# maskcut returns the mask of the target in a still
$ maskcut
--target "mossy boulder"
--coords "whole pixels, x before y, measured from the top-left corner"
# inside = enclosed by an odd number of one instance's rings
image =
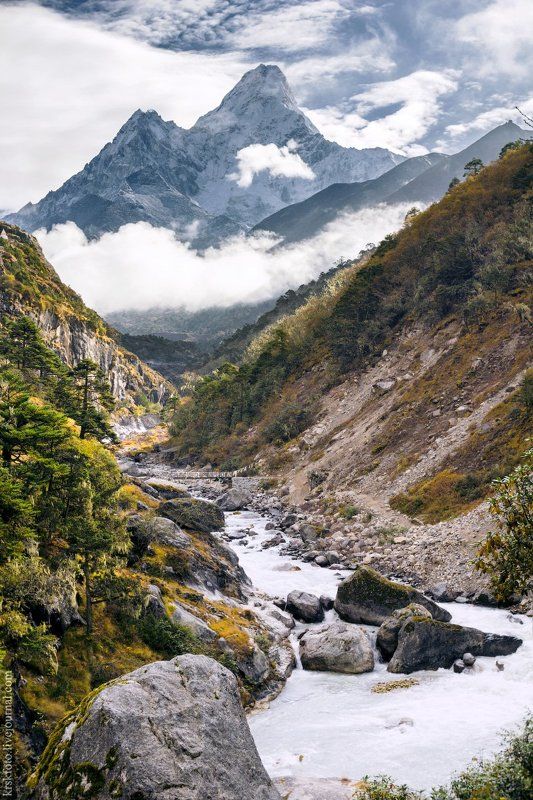
[[[225,524],[223,511],[216,505],[207,501],[191,498],[178,498],[163,503],[159,508],[159,513],[163,516],[168,518],[184,529],[207,533],[222,530]]]
[[[414,617],[419,617],[431,619],[431,614],[427,609],[417,603],[412,603],[404,608],[394,611],[392,615],[385,620],[380,627],[377,634],[376,643],[378,649],[384,661],[389,661],[397,648],[399,632],[405,622]]]
[[[477,656],[487,656],[508,655],[517,651],[523,640],[513,636],[485,633],[476,629],[442,622],[424,617],[413,617],[404,623],[398,634],[398,645],[388,666],[389,672],[408,674],[418,670],[433,670],[451,667],[456,659],[461,658],[467,652]]]
[[[350,622],[374,625],[380,625],[395,611],[405,607],[412,603],[416,603],[427,609],[434,619],[446,622],[452,618],[450,614],[413,587],[388,580],[370,567],[359,566],[352,575],[342,581],[338,588],[334,606],[340,617],[346,621]]]
[[[237,683],[232,673],[216,661],[207,657],[188,654],[147,665],[101,688],[91,695],[56,728],[28,784],[31,800],[80,800],[87,797],[96,800],[204,800],[217,797],[226,800],[280,800],[280,796],[262,766],[241,705]]]

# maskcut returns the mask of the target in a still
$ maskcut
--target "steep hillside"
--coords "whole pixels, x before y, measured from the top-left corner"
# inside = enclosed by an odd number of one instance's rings
[[[261,65],[246,73],[216,109],[201,117],[191,129],[185,130],[162,118],[154,111],[136,111],[114,138],[78,173],[35,204],[29,203],[7,219],[31,231],[72,220],[90,237],[98,237],[127,223],[142,221],[172,229],[182,239],[204,247],[244,230],[285,205],[298,201],[338,180],[364,180],[375,177],[404,159],[382,148],[356,149],[343,147],[325,139],[300,109],[281,70],[275,65]],[[239,174],[239,152],[248,147],[284,148],[286,159],[293,144],[304,163],[294,174],[274,174],[265,168],[241,178]]]
[[[252,463],[259,472],[279,475],[293,499],[301,502],[334,541],[370,556],[370,561],[387,569],[402,569],[404,573],[430,574],[439,551],[445,563],[447,546],[460,551],[461,568],[466,571],[472,545],[487,525],[483,501],[494,478],[505,475],[519,460],[531,430],[530,380],[533,235],[531,209],[533,151],[525,144],[454,188],[438,203],[410,220],[397,235],[387,237],[367,261],[347,269],[345,278],[334,291],[310,300],[303,308],[274,326],[250,345],[241,366],[226,365],[196,384],[175,417],[174,429],[177,452],[215,463]],[[433,527],[440,520],[451,520],[442,527]],[[459,526],[453,519],[464,513]]]
[[[456,154],[450,156],[434,153],[409,159],[375,179],[358,183],[347,183],[335,184],[297,204],[287,206],[256,225],[254,229],[271,231],[283,237],[285,242],[293,242],[310,238],[341,214],[354,211],[383,202],[390,204],[405,202],[428,204],[442,198],[453,178],[462,179],[465,165],[473,158],[480,158],[485,164],[497,159],[503,146],[520,138],[530,138],[530,132],[523,130],[513,123],[509,122],[496,128],[468,147]]]
[[[0,309],[2,324],[14,317],[24,315],[31,317],[39,326],[47,342],[67,365],[74,366],[83,359],[89,358],[100,366],[109,378],[113,394],[121,407],[132,409],[148,402],[161,402],[170,392],[170,387],[160,375],[117,343],[114,331],[93,311],[86,306],[78,295],[61,281],[54,269],[46,260],[35,238],[16,226],[0,223]]]

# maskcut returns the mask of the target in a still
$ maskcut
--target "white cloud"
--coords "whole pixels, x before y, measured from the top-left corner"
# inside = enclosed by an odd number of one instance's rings
[[[354,49],[344,50],[340,55],[319,55],[306,57],[285,66],[284,71],[289,81],[304,97],[314,90],[316,80],[322,84],[326,81],[334,79],[343,74],[368,72],[377,73],[386,72],[392,70],[395,64],[388,50],[388,46],[383,40],[373,38],[359,44]]]
[[[475,49],[477,71],[480,76],[504,75],[510,78],[520,79],[531,75],[533,67],[533,3],[529,0],[494,0],[483,9],[463,16],[455,25],[456,40]]]
[[[35,201],[76,172],[110,139],[136,108],[156,108],[165,119],[173,119],[182,126],[190,126],[199,116],[217,105],[222,97],[251,65],[233,54],[218,55],[168,51],[113,33],[100,30],[94,24],[66,18],[52,11],[33,5],[0,6],[2,42],[0,49],[0,90],[2,117],[0,129],[0,208],[15,209],[29,200]]]
[[[236,47],[244,49],[275,48],[291,52],[315,48],[328,42],[333,28],[341,20],[350,16],[350,10],[337,0],[310,0],[292,6],[285,4],[269,13],[262,12],[258,14],[251,12],[242,17],[241,25],[234,34],[228,37],[228,41]]]
[[[103,314],[126,309],[145,310],[152,307],[184,307],[193,311],[214,306],[227,307],[239,302],[258,302],[278,296],[289,288],[294,288],[332,267],[339,259],[356,255],[369,241],[378,242],[388,233],[401,226],[410,203],[394,207],[379,206],[341,217],[313,239],[286,247],[275,247],[277,240],[266,234],[247,238],[239,237],[227,241],[223,246],[200,253],[175,239],[171,231],[141,223],[125,225],[117,233],[107,233],[97,241],[88,241],[82,231],[72,222],[56,226],[51,232],[39,231],[37,236],[47,257],[56,268],[63,280],[79,292],[87,303]]]
[[[279,176],[300,178],[308,180],[315,178],[313,170],[308,166],[296,152],[297,143],[291,140],[285,146],[279,147],[273,143],[265,145],[259,144],[253,144],[239,150],[236,155],[237,163],[237,172],[229,175],[230,179],[237,182],[240,187],[245,188],[250,187],[256,174],[266,171],[275,177]]]
[[[516,109],[515,104],[527,115],[533,115],[533,96],[510,106],[497,106],[481,113],[467,122],[448,125],[445,129],[445,133],[449,135],[452,139],[456,139],[472,132],[483,132],[492,130],[493,128],[510,120],[525,128],[521,114]]]
[[[441,113],[439,98],[457,89],[457,74],[449,70],[443,72],[420,70],[394,80],[375,83],[351,97],[351,108],[328,107],[305,111],[326,136],[344,145],[358,148],[379,146],[410,156],[426,153],[428,149],[417,144],[437,121]],[[398,104],[400,108],[368,122],[365,115]]]

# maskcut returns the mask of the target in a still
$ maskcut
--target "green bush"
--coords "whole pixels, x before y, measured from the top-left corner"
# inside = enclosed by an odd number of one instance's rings
[[[175,624],[167,618],[159,619],[148,613],[139,623],[138,630],[143,641],[150,647],[165,656],[169,658],[186,653],[196,652],[200,651],[200,643],[187,627]]]
[[[520,734],[508,739],[508,746],[502,753],[487,761],[475,762],[451,781],[450,785],[432,789],[430,796],[431,800],[530,800],[533,795],[533,717],[526,720],[524,731]],[[426,794],[410,789],[407,785],[396,785],[391,778],[386,776],[379,776],[375,778],[364,777],[353,795],[354,800],[423,800]]]

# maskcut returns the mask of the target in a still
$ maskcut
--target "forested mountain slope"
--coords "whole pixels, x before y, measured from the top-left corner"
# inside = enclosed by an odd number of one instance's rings
[[[440,202],[407,221],[400,233],[387,237],[366,262],[347,269],[345,280],[262,334],[251,344],[240,366],[227,364],[194,385],[174,419],[175,444],[179,455],[226,465],[254,463],[263,473],[279,470],[299,499],[345,491],[378,496],[403,512],[433,522],[471,509],[487,494],[492,479],[507,473],[519,459],[531,429],[530,365],[533,236],[531,211],[532,147],[524,144],[449,191]]]
[[[97,313],[88,308],[77,294],[62,282],[53,268],[46,260],[35,238],[16,226],[0,222],[0,303],[1,325],[14,318],[24,315],[32,318],[41,330],[46,341],[57,353],[64,363],[72,367],[84,359],[90,358],[108,375],[112,392],[120,406],[132,409],[148,401],[159,402],[169,395],[171,389],[164,379],[142,361],[117,343],[116,334]]]

